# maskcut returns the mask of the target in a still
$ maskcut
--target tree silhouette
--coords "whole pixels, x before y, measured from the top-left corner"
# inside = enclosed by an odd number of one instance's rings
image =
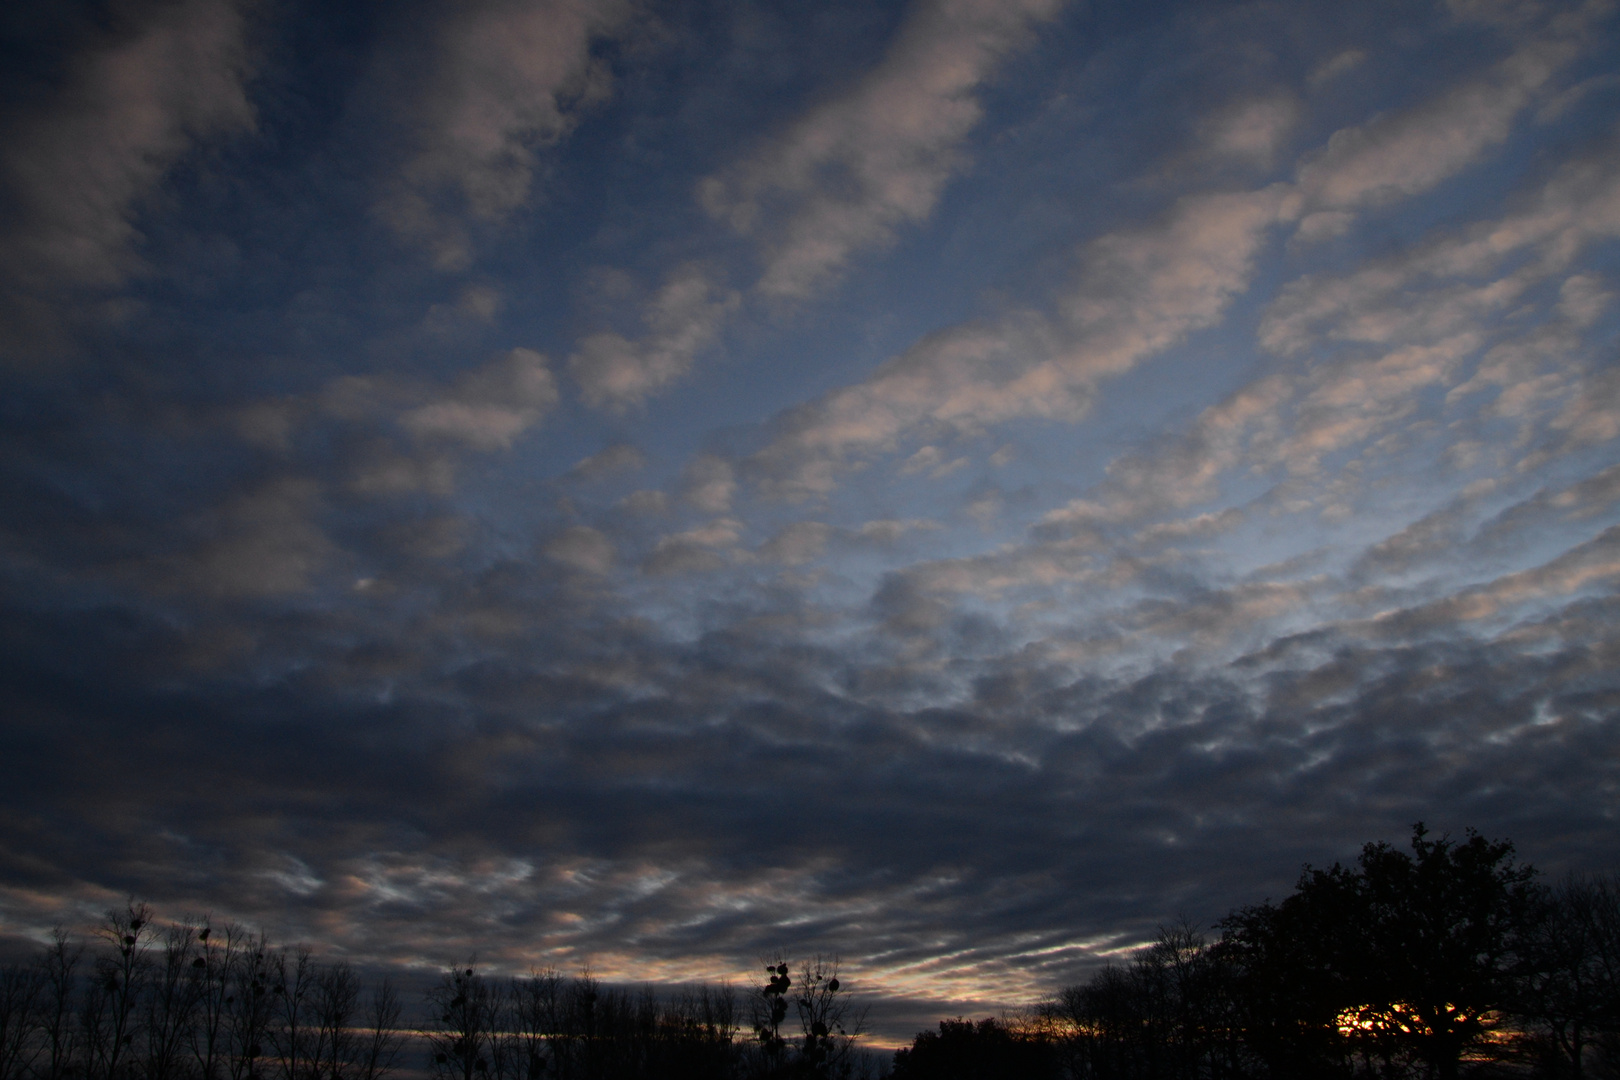
[[[80,1044],[74,1020],[75,989],[78,979],[77,973],[83,954],[83,946],[73,946],[66,930],[59,926],[53,929],[51,944],[42,952],[35,965],[40,974],[43,996],[37,1016],[44,1064],[33,1073],[41,1080],[64,1080],[71,1067]]]
[[[1510,1074],[1550,1078],[1616,1074],[1620,1058],[1620,878],[1574,878],[1542,890],[1505,840],[1433,838],[1419,822],[1406,850],[1368,843],[1353,865],[1304,870],[1291,896],[1232,912],[1213,945],[1188,921],[1161,928],[1156,940],[1014,1020],[944,1020],[895,1057],[895,1079],[1276,1080],[1341,1076],[1446,1080],[1523,1048]],[[385,1080],[409,1047],[428,1046],[428,1072],[440,1080],[848,1080],[875,1065],[856,1049],[864,1020],[833,957],[817,956],[796,966],[775,956],[748,995],[753,1039],[739,1038],[739,999],[728,986],[694,986],[671,994],[540,971],[522,979],[489,979],[471,961],[446,971],[424,997],[425,1016],[409,1016],[387,980],[369,987],[345,962],[321,962],[306,947],[272,949],[264,936],[204,919],[161,922],[134,900],[104,919],[86,972],[81,950],[60,929],[32,964],[0,968],[0,1080],[273,1080],[372,1080]]]
[[[1620,1028],[1620,880],[1613,876],[1569,877],[1544,893],[1528,938],[1515,1010],[1530,1025],[1567,1074],[1579,1080],[1587,1074],[1587,1062],[1594,1047],[1614,1059]]]
[[[426,998],[432,1030],[429,1037],[433,1074],[455,1080],[485,1080],[489,1077],[501,1002],[497,988],[477,972],[473,962],[443,972],[438,984],[428,991]]]
[[[87,1066],[91,1080],[117,1080],[126,1069],[128,1060],[133,1054],[141,1018],[139,1008],[148,970],[148,954],[155,929],[148,905],[131,901],[122,909],[109,910],[95,933],[110,946],[110,954],[97,958],[92,985],[85,996],[82,1023],[90,1056]]]
[[[927,1031],[918,1034],[911,1047],[896,1052],[892,1080],[1057,1080],[1057,1059],[1050,1043],[1043,1038],[1024,1036],[992,1018],[986,1018],[976,1023],[958,1018],[954,1020],[941,1020],[937,1032]]]
[[[36,966],[8,965],[0,969],[0,1080],[18,1080],[29,1073],[43,1048],[35,1033],[35,1021],[44,993],[43,972]]]
[[[1293,895],[1280,904],[1246,908],[1226,920],[1223,948],[1243,974],[1251,1042],[1276,1072],[1344,1064],[1353,1057],[1390,1066],[1400,1060],[1416,1060],[1442,1080],[1456,1078],[1463,1053],[1481,1048],[1510,1003],[1534,908],[1533,867],[1515,865],[1513,844],[1489,841],[1470,830],[1464,842],[1432,838],[1421,822],[1414,825],[1408,854],[1382,842],[1364,846],[1356,868],[1306,869]]]
[[[395,1070],[406,1039],[400,1029],[403,1005],[391,981],[385,976],[373,987],[368,999],[364,1016],[365,1026],[361,1032],[357,1058],[356,1080],[379,1080]]]
[[[1129,965],[1109,964],[1085,984],[1067,987],[1042,1005],[1040,1014],[1069,1074],[1078,1077],[1144,1077],[1198,1080],[1205,1077],[1241,1075],[1230,971],[1197,928],[1185,920],[1159,929],[1155,942],[1137,951]]]
[[[789,961],[779,956],[764,966],[768,982],[756,988],[750,1002],[761,1076],[843,1077],[851,1075],[856,1066],[855,1040],[864,1032],[866,1009],[854,1006],[845,982],[839,977],[839,958],[817,955],[800,963],[796,982]],[[792,1034],[792,1020],[797,1020],[797,1035]]]

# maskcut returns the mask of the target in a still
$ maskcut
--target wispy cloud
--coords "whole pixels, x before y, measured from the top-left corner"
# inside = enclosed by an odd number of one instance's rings
[[[1262,242],[1291,206],[1288,192],[1279,186],[1252,193],[1190,197],[1181,201],[1156,226],[1101,236],[1080,251],[1081,273],[1053,316],[1021,313],[988,323],[963,325],[939,332],[879,368],[870,378],[787,415],[775,440],[749,462],[767,490],[791,498],[827,494],[853,456],[893,450],[904,436],[932,428],[972,430],[1024,417],[1076,420],[1089,411],[1100,383],[1184,340],[1193,331],[1214,325],[1251,279]]]
[[[918,0],[882,61],[855,83],[809,111],[752,157],[703,181],[698,193],[709,212],[739,232],[761,237],[766,254],[757,290],[769,298],[802,299],[828,286],[859,252],[890,243],[897,228],[924,220],[933,211],[949,178],[965,164],[961,146],[984,114],[976,95],[1013,50],[1026,43],[1034,26],[1058,12],[1062,0],[1019,0],[1010,4],[972,0]]]
[[[963,145],[984,114],[977,95],[1012,53],[1030,41],[1034,27],[1060,10],[1063,0],[1020,0],[1011,4],[978,0],[916,0],[882,59],[869,71],[800,116],[751,155],[701,180],[697,196],[712,217],[758,244],[762,263],[745,293],[714,284],[704,270],[691,264],[674,269],[640,315],[646,333],[632,339],[611,331],[584,336],[570,363],[587,403],[615,408],[638,403],[684,376],[742,308],[745,295],[769,301],[804,301],[833,287],[859,254],[888,246],[902,227],[930,217],[951,177],[968,164]]]
[[[245,86],[250,73],[244,5],[229,3],[183,3],[138,9],[126,24],[87,41],[71,61],[65,82],[48,110],[10,118],[4,155],[6,180],[11,196],[5,261],[12,280],[27,286],[115,284],[139,265],[131,246],[139,234],[133,219],[139,202],[199,139],[249,128],[254,121]]]
[[[728,319],[740,306],[740,294],[715,283],[707,270],[696,264],[686,264],[673,270],[640,315],[646,334],[633,340],[615,332],[598,332],[582,338],[568,364],[587,404],[619,410],[641,403],[686,375],[698,355],[717,343]]]
[[[1297,180],[1306,205],[1297,236],[1302,240],[1317,240],[1343,233],[1357,211],[1407,198],[1447,180],[1503,144],[1526,110],[1555,86],[1555,76],[1588,47],[1587,27],[1608,15],[1608,4],[1595,2],[1549,22],[1548,26],[1486,72],[1417,107],[1399,110],[1336,132],[1323,149],[1300,166]]]
[[[413,152],[386,187],[377,209],[400,235],[427,246],[436,264],[446,270],[464,269],[473,259],[473,231],[499,223],[531,200],[540,153],[568,135],[578,121],[579,111],[603,100],[611,91],[611,71],[592,51],[593,45],[623,24],[631,5],[619,2],[485,0],[448,11],[433,30],[426,80],[421,84],[393,78],[412,132]]]

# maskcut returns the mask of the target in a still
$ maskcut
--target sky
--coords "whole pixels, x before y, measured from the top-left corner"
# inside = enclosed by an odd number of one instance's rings
[[[852,987],[889,1002],[894,1039],[940,1015],[993,1013],[1077,981],[1180,916],[1209,927],[1234,907],[1287,894],[1299,872],[1427,825],[1506,838],[1547,874],[1614,868],[1620,791],[1620,19],[1611,0],[1122,3],[1118,0],[841,2],[124,0],[6,6],[0,38],[0,934],[33,940],[136,896],[166,914],[213,913],[360,963],[423,970],[476,953],[492,972],[588,965],[609,981],[746,980],[761,955],[837,953]]]

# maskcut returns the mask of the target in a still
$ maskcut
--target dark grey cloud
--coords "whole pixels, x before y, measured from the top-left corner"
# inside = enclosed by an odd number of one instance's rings
[[[376,964],[593,965],[608,978],[741,978],[763,951],[840,952],[853,982],[888,995],[888,1038],[939,1015],[1027,1003],[1182,914],[1206,924],[1415,821],[1506,836],[1549,872],[1612,863],[1620,714],[1613,244],[1619,228],[1610,74],[1614,28],[1593,8],[1549,2],[1506,24],[1448,8],[1340,10],[1116,12],[1052,4],[599,9],[559,2],[448,7],[112,5],[6,24],[5,125],[0,424],[0,934],[31,934],[137,894],[167,912],[210,911]]]

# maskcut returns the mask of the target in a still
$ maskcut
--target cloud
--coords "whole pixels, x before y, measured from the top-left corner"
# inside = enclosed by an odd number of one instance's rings
[[[930,445],[922,447],[901,463],[897,471],[902,476],[911,476],[926,472],[930,479],[939,479],[968,466],[969,462],[965,457],[958,457],[947,461],[945,452],[938,446]]]
[[[1543,485],[1528,496],[1503,503],[1507,481],[1494,478],[1476,481],[1446,505],[1426,514],[1363,551],[1352,568],[1352,580],[1372,580],[1422,571],[1455,576],[1464,569],[1485,565],[1521,550],[1531,538],[1609,513],[1620,501],[1620,466],[1611,466],[1568,485]]]
[[[1449,503],[1424,515],[1393,534],[1367,547],[1358,557],[1350,573],[1353,580],[1383,579],[1409,573],[1455,554],[1466,541],[1480,511],[1480,505],[1492,492],[1495,484],[1482,484],[1471,488]]]
[[[1336,54],[1313,70],[1307,80],[1313,89],[1331,81],[1355,69],[1366,62],[1368,54],[1362,49],[1348,49]]]
[[[1396,340],[1435,340],[1507,310],[1540,281],[1564,273],[1588,245],[1620,234],[1620,185],[1613,168],[1618,150],[1609,142],[1587,155],[1567,162],[1509,213],[1451,233],[1443,233],[1398,254],[1370,261],[1340,277],[1305,276],[1289,283],[1267,309],[1258,333],[1262,345],[1273,351],[1292,356],[1319,339],[1384,343]],[[1582,277],[1561,300],[1570,314],[1602,310],[1602,292]],[[1489,276],[1515,261],[1504,274]]]
[[[1261,167],[1268,167],[1287,139],[1297,127],[1302,117],[1301,104],[1290,94],[1279,93],[1238,102],[1204,120],[1200,135],[1205,151],[1214,157],[1239,160]]]
[[[906,434],[933,429],[970,431],[1022,417],[1076,420],[1088,411],[1100,383],[1183,341],[1190,332],[1217,324],[1234,298],[1250,283],[1264,237],[1290,209],[1289,193],[1280,185],[1256,192],[1185,197],[1153,226],[1108,234],[1084,246],[1078,280],[1061,300],[1060,320],[1019,313],[988,323],[968,323],[940,331],[880,366],[868,379],[785,414],[773,442],[748,461],[766,491],[791,499],[827,494],[855,455],[891,451]]]
[[[1240,466],[1266,476],[1279,469],[1304,475],[1320,468],[1323,456],[1361,445],[1406,423],[1427,390],[1444,390],[1449,401],[1492,386],[1502,388],[1493,409],[1528,419],[1537,414],[1556,431],[1582,429],[1581,439],[1603,441],[1614,434],[1599,385],[1581,374],[1580,349],[1570,315],[1588,319],[1604,305],[1603,291],[1582,276],[1567,288],[1561,284],[1550,322],[1525,325],[1533,290],[1565,273],[1573,259],[1593,243],[1614,235],[1619,220],[1613,172],[1605,166],[1613,151],[1605,146],[1590,158],[1570,163],[1525,198],[1514,212],[1427,239],[1404,252],[1369,262],[1341,277],[1303,277],[1285,285],[1259,321],[1259,343],[1288,358],[1318,357],[1331,348],[1341,355],[1268,373],[1200,415],[1185,431],[1112,461],[1104,488],[1047,517],[1047,528],[1073,529],[1139,518],[1215,497]],[[1510,309],[1520,310],[1519,329],[1489,350],[1483,328]],[[1483,350],[1476,368],[1467,364]]]
[[[738,548],[743,526],[736,519],[720,518],[692,529],[662,537],[642,565],[643,573],[653,576],[668,576],[710,573],[728,566],[741,555]]]
[[[648,334],[634,341],[614,332],[600,332],[582,338],[568,364],[587,404],[618,410],[637,405],[687,374],[698,355],[716,344],[729,317],[741,305],[738,293],[714,285],[707,270],[696,264],[684,264],[670,273],[654,298],[640,313]]]
[[[1588,26],[1607,15],[1606,4],[1587,4],[1570,20],[1555,20],[1549,31],[1532,38],[1482,75],[1417,106],[1392,112],[1362,124],[1335,132],[1324,148],[1301,165],[1296,178],[1306,206],[1297,236],[1304,241],[1325,239],[1345,232],[1356,211],[1393,202],[1428,190],[1463,171],[1506,141],[1520,115],[1552,87],[1556,75],[1589,48]]]
[[[729,461],[716,455],[704,454],[691,459],[683,473],[683,501],[706,513],[719,514],[729,510],[737,486],[733,467]]]
[[[455,461],[449,456],[438,452],[416,453],[403,453],[384,439],[368,439],[352,453],[346,487],[353,493],[374,498],[393,498],[420,493],[444,497],[453,493],[455,486]]]
[[[1344,362],[1313,381],[1317,383],[1297,402],[1293,433],[1278,445],[1274,458],[1292,472],[1302,474],[1318,471],[1324,456],[1364,442],[1374,434],[1400,424],[1415,409],[1419,395],[1426,389],[1452,383],[1464,360],[1479,346],[1479,336],[1464,332],[1430,346],[1414,345],[1396,349],[1372,360]]]
[[[1620,373],[1611,369],[1599,373],[1583,383],[1564,409],[1551,421],[1550,428],[1564,435],[1571,449],[1596,445],[1610,441],[1620,435]]]
[[[503,358],[464,376],[445,398],[405,411],[398,419],[401,426],[419,438],[458,441],[483,452],[507,448],[556,404],[559,395],[545,356],[526,348],[513,348]]]
[[[670,501],[668,495],[662,491],[647,489],[641,489],[626,495],[617,505],[630,513],[638,515],[660,515],[668,512]]]
[[[1037,14],[918,5],[874,71],[829,89],[800,44],[743,40],[761,26],[889,25],[866,12],[674,13],[655,49],[615,51],[627,88],[598,140],[565,138],[580,110],[559,91],[551,135],[486,123],[516,165],[471,153],[421,182],[435,241],[536,226],[519,259],[457,285],[408,260],[379,265],[350,209],[377,156],[309,118],[358,113],[349,53],[265,58],[264,155],[211,157],[163,237],[126,207],[157,261],[214,232],[240,247],[240,281],[134,280],[82,368],[10,378],[0,399],[0,924],[30,934],[142,894],[167,914],[210,910],[367,965],[419,972],[476,952],[497,975],[585,964],[614,981],[740,977],[772,947],[841,953],[859,992],[905,995],[883,1038],[900,1039],[941,1015],[995,1013],[1075,981],[1179,913],[1207,922],[1375,839],[1400,840],[1412,819],[1506,836],[1553,874],[1609,859],[1620,758],[1620,478],[1611,253],[1620,229],[1612,123],[1595,98],[1539,125],[1523,122],[1584,72],[1550,76],[1485,148],[1375,223],[1382,187],[1330,207],[1296,184],[1227,190],[1301,132],[1282,96],[1232,97],[1305,39],[1331,58],[1362,30],[1302,8],[1287,28],[1243,17],[1243,70],[1189,82],[1180,27],[1215,28],[1198,5],[1126,31],[1078,13],[1003,84],[980,41]],[[777,283],[823,291],[884,242],[921,225],[980,134],[959,105],[982,110],[983,145],[1024,164],[975,175],[975,205],[939,222],[940,266],[906,260],[896,287],[787,328],[793,350],[737,333],[729,288],[766,307],[765,287],[716,259],[712,222],[691,223],[684,175],[739,181],[829,109],[853,132],[880,70],[921,79],[885,101],[945,101],[908,195],[818,186],[847,166],[835,138],[799,189],[772,172],[742,246],[771,266],[823,204],[877,207],[823,264],[800,252]],[[741,382],[715,410],[650,410],[632,447],[610,417],[562,415],[566,280],[619,241],[536,198],[550,167],[618,220],[655,221],[646,259],[680,251],[626,311],[624,373],[579,362],[606,409],[650,402],[724,341]],[[1457,96],[1451,45],[1498,39],[1416,8],[1397,17],[1398,51],[1335,75],[1305,99],[1317,116],[1354,115],[1366,150]],[[790,397],[837,372],[778,370],[784,356],[849,367],[916,325],[940,328],[815,400]],[[701,147],[813,102],[718,174]],[[1345,244],[1286,247],[1283,232],[1319,209],[1348,215]],[[425,96],[455,82],[424,63],[415,137],[457,146]],[[1168,117],[1189,148],[1121,149],[1114,124],[1156,133]],[[652,159],[677,180],[618,192],[589,186]],[[1534,15],[1505,29],[1496,56],[1560,38]],[[946,323],[940,300],[985,285],[982,318]],[[387,4],[343,25],[397,45]],[[512,4],[437,14],[431,28],[519,13]],[[899,60],[908,48],[964,67],[937,75]],[[588,272],[571,295],[607,296],[611,274]],[[689,460],[651,462],[653,447],[702,446]],[[807,501],[800,514],[750,497],[759,491]],[[1512,74],[1490,65],[1462,76],[1470,87]],[[1164,114],[1140,90],[1168,85]],[[875,118],[899,140],[910,120]],[[1192,93],[1212,105],[1187,125]]]
[[[613,544],[601,531],[585,526],[572,526],[559,534],[548,542],[543,549],[546,556],[567,567],[587,574],[602,575],[610,571],[616,559],[616,553]]]
[[[435,965],[474,950],[498,971],[592,963],[602,977],[630,981],[732,974],[783,935],[803,949],[839,949],[859,989],[1016,1003],[1083,976],[1105,952],[1183,911],[1199,921],[1288,888],[1300,864],[1350,855],[1368,837],[1398,838],[1413,818],[1507,834],[1542,861],[1606,849],[1603,793],[1614,783],[1618,729],[1602,703],[1615,686],[1613,646],[1593,643],[1581,621],[1615,616],[1594,568],[1613,557],[1612,538],[1558,573],[1586,572],[1589,606],[1556,608],[1542,638],[1454,632],[1380,641],[1365,624],[1326,628],[1227,665],[1186,660],[1125,671],[1053,661],[1060,635],[949,653],[948,672],[926,686],[881,639],[968,633],[952,606],[899,578],[882,582],[866,614],[881,626],[835,650],[821,647],[782,611],[753,602],[695,639],[655,627],[536,618],[536,640],[472,664],[446,663],[439,634],[393,621],[324,623],[314,612],[278,631],[295,650],[314,633],[365,634],[402,652],[392,698],[362,692],[325,649],[295,654],[316,667],[289,686],[265,680],[271,650],[205,686],[141,677],[128,624],[37,623],[28,639],[91,678],[1,683],[10,724],[1,810],[14,824],[0,905],[15,922],[45,927],[62,909],[28,905],[19,888],[101,903],[91,887],[111,870],[167,912],[191,904],[266,925],[279,940],[317,940],[357,960]],[[1125,614],[1130,630],[1216,646],[1288,617],[1319,585],[1253,584],[1149,602]],[[511,590],[506,570],[483,580],[458,579],[441,613],[492,600],[515,618],[545,613],[546,601]],[[732,544],[738,530],[719,521],[690,545]]]
[[[1611,591],[1614,582],[1620,578],[1620,526],[1611,527],[1593,538],[1568,549],[1546,563],[1504,575],[1482,584],[1461,589],[1434,601],[1380,614],[1373,623],[1380,632],[1411,637],[1427,634],[1452,634],[1465,623],[1501,624],[1535,610],[1566,601],[1588,590]]]
[[[948,179],[965,164],[960,147],[984,113],[975,95],[1007,56],[1029,40],[1032,26],[1056,15],[1062,0],[918,0],[880,63],[846,90],[807,112],[751,158],[702,182],[698,193],[707,211],[740,232],[762,236],[766,261],[756,288],[767,298],[802,299],[828,286],[859,252],[890,243],[898,227],[926,219],[932,212]]]
[[[804,300],[836,283],[858,253],[890,244],[899,226],[921,222],[931,214],[951,176],[966,163],[960,148],[983,114],[976,95],[1006,57],[1030,39],[1033,25],[1054,16],[1064,0],[1017,0],[1013,4],[976,0],[916,0],[884,58],[853,85],[806,112],[749,158],[702,180],[698,197],[711,215],[761,243],[764,263],[750,291],[771,300]],[[742,307],[744,294],[715,284],[707,269],[691,262],[670,271],[656,296],[639,313],[645,331],[636,337],[605,330],[582,337],[569,363],[588,404],[618,410],[637,405],[686,376],[698,355],[713,346]]]
[[[0,255],[12,284],[26,290],[48,290],[62,286],[117,286],[141,266],[134,250],[142,202],[198,141],[253,127],[254,113],[246,92],[251,69],[247,45],[245,3],[183,2],[125,7],[117,27],[94,36],[69,61],[61,89],[37,112],[14,111],[6,120],[2,171],[8,204]]]
[[[457,555],[467,548],[469,540],[469,523],[465,519],[450,515],[444,515],[400,523],[386,528],[382,536],[383,543],[390,549],[418,559],[445,559]]]
[[[759,549],[759,554],[763,557],[788,566],[796,566],[820,558],[834,532],[831,527],[821,522],[804,521],[790,524],[779,531]]]
[[[592,455],[577,462],[570,471],[570,475],[587,482],[592,482],[611,476],[644,468],[647,463],[645,455],[631,443],[617,442]]]
[[[844,528],[817,521],[800,521],[784,526],[758,548],[757,553],[762,557],[787,566],[797,566],[819,559],[832,547],[836,549],[893,547],[908,533],[937,531],[943,528],[937,522],[913,519],[909,520],[880,519],[866,522],[855,528]]]
[[[555,407],[559,394],[545,355],[518,346],[465,373],[447,387],[386,376],[344,376],[331,381],[315,393],[247,403],[234,411],[233,426],[241,439],[292,459],[301,454],[309,435],[331,424],[345,431],[350,490],[367,495],[392,496],[421,491],[442,495],[452,491],[458,453],[466,450],[488,453],[507,450]],[[409,437],[404,446],[394,436],[399,432]]]
[[[284,478],[232,499],[217,510],[198,517],[191,524],[192,533],[213,534],[184,559],[170,560],[157,579],[169,588],[227,599],[270,597],[308,592],[340,553],[315,519],[321,507],[321,488],[312,480]]]
[[[433,30],[434,50],[423,84],[402,89],[413,127],[414,151],[377,205],[384,219],[401,235],[426,246],[441,269],[458,270],[468,265],[473,255],[467,223],[488,225],[499,223],[530,200],[539,152],[565,138],[577,122],[579,111],[607,97],[612,82],[608,67],[590,51],[597,40],[612,33],[630,12],[627,2],[576,0],[485,0],[457,7]]]

